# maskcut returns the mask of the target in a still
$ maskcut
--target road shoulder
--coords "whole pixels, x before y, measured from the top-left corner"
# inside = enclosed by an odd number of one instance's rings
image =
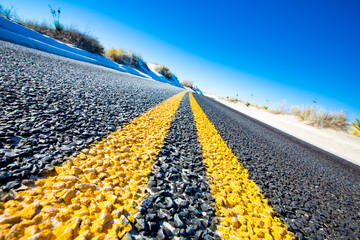
[[[229,102],[213,94],[208,93],[204,93],[205,96],[215,100],[231,108],[251,117],[271,126],[295,137],[333,154],[353,163],[360,166],[360,138],[338,131],[331,129],[319,129],[302,122],[293,116],[283,115],[277,115],[251,107],[244,106],[246,105]]]

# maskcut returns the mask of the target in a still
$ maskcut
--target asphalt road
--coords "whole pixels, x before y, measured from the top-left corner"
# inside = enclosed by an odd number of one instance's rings
[[[61,57],[24,47],[0,41],[1,60],[0,71],[0,107],[0,157],[0,182],[5,190],[19,186],[21,179],[40,174],[52,169],[53,166],[62,162],[65,156],[69,156],[75,152],[80,150],[133,119],[142,113],[182,90],[176,87],[124,74],[105,68]]]
[[[144,113],[184,90],[172,86],[121,73],[108,69],[0,41],[0,179],[2,201],[6,204],[0,204],[0,225],[5,226],[0,238],[11,235],[32,233],[19,227],[25,215],[13,217],[8,214],[26,210],[27,190],[42,186],[32,180],[39,178],[46,179],[53,174],[55,166],[59,166],[82,150],[86,156],[99,160],[98,156],[83,150],[92,148],[93,144],[120,130]],[[354,165],[237,112],[208,98],[194,94],[195,100],[240,163],[247,171],[250,181],[254,181],[274,211],[274,216],[280,218],[296,239],[360,239],[360,168]],[[94,213],[110,222],[123,213],[127,218],[122,230],[115,229],[116,235],[139,239],[162,239],[178,237],[185,239],[207,239],[228,238],[232,233],[222,233],[218,227],[226,217],[218,214],[221,204],[228,208],[229,202],[219,204],[214,191],[215,178],[210,175],[208,162],[204,163],[206,146],[198,140],[199,129],[194,121],[193,108],[189,101],[188,93],[182,99],[177,111],[172,120],[166,120],[170,125],[166,136],[150,154],[155,156],[151,173],[146,176],[147,191],[129,194],[142,203],[139,207],[120,211],[114,207],[121,203],[115,201],[112,208]],[[231,220],[227,226],[231,229],[238,229],[261,237],[256,224],[241,228],[238,220]],[[70,184],[64,195],[74,197],[73,204],[77,204],[75,195],[82,194],[77,185]],[[89,237],[104,234],[107,222],[98,222],[98,229],[91,229]],[[52,236],[50,225],[43,225],[32,234],[50,234],[45,236]],[[70,231],[72,237],[83,235],[81,224]],[[56,200],[60,207],[70,202],[67,197],[62,196]],[[133,151],[135,159],[147,152],[135,153],[130,145],[123,154]],[[18,209],[8,202],[22,200],[23,208]],[[102,181],[110,174],[96,170]],[[90,180],[97,192],[99,181],[95,178]],[[24,191],[19,191],[20,197],[13,191],[22,185]],[[154,114],[154,118],[165,121],[158,113]],[[36,218],[41,223],[46,222],[44,213],[43,220]],[[74,170],[74,174],[79,175],[81,170]],[[122,200],[123,206],[127,204],[126,200]],[[270,229],[271,237],[276,236]],[[111,210],[111,218],[106,213]],[[151,123],[151,119],[142,121]],[[230,195],[225,192],[225,198]]]

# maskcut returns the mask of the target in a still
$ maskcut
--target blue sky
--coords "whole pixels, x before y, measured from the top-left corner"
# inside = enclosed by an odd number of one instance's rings
[[[317,99],[317,104],[328,110],[345,110],[349,118],[360,117],[359,91],[360,85],[360,1],[308,0],[281,1],[273,0],[203,1],[146,1],[140,0],[136,1],[52,0],[0,0],[5,7],[13,6],[19,16],[26,19],[51,22],[52,18],[48,6],[49,2],[54,9],[61,8],[60,22],[65,25],[72,25],[94,36],[107,48],[113,47],[131,50],[139,54],[148,62],[156,62],[168,66],[181,80],[186,79],[191,80],[202,90],[224,96],[236,97],[260,105],[268,105],[275,108],[286,102],[286,106],[297,105],[311,105],[313,99]]]

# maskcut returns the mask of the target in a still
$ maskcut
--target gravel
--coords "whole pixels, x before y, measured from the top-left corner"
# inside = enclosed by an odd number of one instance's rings
[[[90,145],[166,99],[183,90],[172,86],[118,72],[113,70],[61,57],[20,46],[0,41],[0,193],[25,185],[28,179],[36,178],[50,171],[74,153]],[[360,239],[360,169],[356,166],[305,143],[204,97],[194,94],[195,98],[213,124],[262,191],[272,206],[298,239]],[[155,165],[156,170],[149,177],[148,195],[140,205],[134,230],[126,235],[126,239],[170,239],[217,239],[215,210],[202,157],[202,151],[198,141],[187,94],[181,104]]]
[[[1,60],[0,71],[0,185],[3,192],[18,187],[23,179],[35,178],[52,170],[53,166],[61,164],[69,156],[95,142],[151,108],[184,89],[179,88],[123,73],[102,67],[65,58],[5,42],[0,41],[0,56]]]
[[[214,101],[199,95],[194,95],[197,101],[223,138],[260,188],[273,207],[298,239],[359,239],[360,235],[360,168],[301,141],[280,132]]]
[[[164,143],[163,147],[160,151],[155,166],[155,171],[149,175],[149,183],[148,196],[144,199],[140,205],[139,213],[136,216],[137,222],[142,221],[141,225],[135,227],[135,229],[132,233],[134,238],[139,239],[172,239],[177,237],[181,239],[220,239],[215,233],[216,229],[215,207],[215,203],[211,193],[206,174],[205,166],[202,159],[202,152],[201,147],[197,139],[197,133],[190,105],[188,92],[183,99],[176,114]]]

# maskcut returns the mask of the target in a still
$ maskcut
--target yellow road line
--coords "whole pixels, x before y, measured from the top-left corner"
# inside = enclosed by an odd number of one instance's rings
[[[273,210],[268,204],[257,185],[250,179],[247,172],[238,161],[200,107],[190,92],[190,100],[198,133],[199,141],[201,145],[208,176],[212,179],[211,190],[216,202],[216,213],[219,218],[219,221],[217,229],[220,233],[222,238],[227,239],[294,239],[293,234],[287,230],[286,226],[275,216]]]
[[[162,146],[166,134],[175,115],[177,109],[185,93],[182,92],[165,101],[137,118],[95,145],[90,149],[86,149],[60,166],[55,168],[56,172],[51,176],[36,181],[33,187],[20,192],[14,196],[12,200],[0,204],[0,239],[44,239],[48,240],[55,239],[115,239],[123,237],[132,228],[130,222],[136,221],[132,215],[137,212],[136,208],[142,199],[147,182],[147,176],[152,170],[152,164]]]

